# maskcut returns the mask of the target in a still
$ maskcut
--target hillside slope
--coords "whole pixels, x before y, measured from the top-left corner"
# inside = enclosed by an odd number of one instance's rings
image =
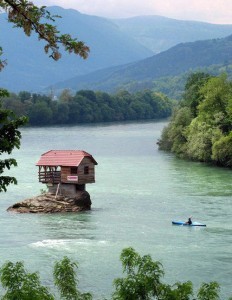
[[[118,19],[112,20],[122,31],[132,37],[140,43],[154,52],[154,54],[164,51],[180,43],[217,38],[222,38],[228,36],[232,34],[232,24],[227,25],[213,24],[203,22],[182,20],[177,20],[160,16],[154,15],[152,16],[140,16],[124,19]]]
[[[56,7],[49,8],[52,14],[63,16],[55,21],[61,33],[69,33],[73,36],[83,41],[90,47],[91,51],[88,60],[83,60],[74,55],[69,55],[63,52],[63,57],[60,61],[56,62],[49,58],[44,52],[43,48],[44,44],[42,41],[38,42],[37,38],[33,36],[29,38],[18,28],[12,28],[12,24],[7,22],[6,18],[6,14],[0,14],[1,31],[0,44],[4,51],[4,58],[7,58],[8,64],[4,71],[1,74],[1,86],[13,91],[24,90],[40,90],[49,84],[75,76],[87,73],[98,69],[117,65],[139,60],[152,55],[152,52],[125,34],[113,23],[109,20],[103,18],[82,14],[75,10]]]
[[[0,14],[1,33],[0,38],[0,43],[4,51],[4,58],[7,58],[8,64],[1,74],[1,86],[15,92],[22,90],[37,92],[43,91],[47,86],[51,86],[58,82],[66,82],[70,79],[76,89],[74,77],[78,77],[81,86],[92,86],[96,89],[106,89],[110,91],[119,85],[139,79],[133,73],[140,74],[140,78],[150,80],[149,74],[154,77],[149,70],[151,66],[155,67],[157,75],[173,73],[167,70],[167,64],[173,65],[166,56],[171,54],[178,59],[178,55],[171,52],[167,54],[161,52],[157,64],[153,58],[154,52],[159,52],[180,42],[193,41],[205,38],[220,37],[232,33],[232,25],[216,25],[198,22],[182,21],[156,16],[144,16],[120,20],[113,20],[84,14],[72,9],[64,9],[56,6],[48,8],[52,14],[63,16],[55,21],[62,33],[69,33],[73,36],[83,41],[90,47],[91,51],[88,60],[83,60],[74,55],[62,54],[63,58],[56,63],[46,55],[43,50],[44,43],[33,36],[28,38],[17,28],[12,29],[12,24],[8,23],[5,14]],[[128,63],[132,63],[141,60],[139,68],[132,64],[127,70]],[[110,68],[109,73],[102,71],[97,71]],[[146,64],[143,59],[151,57]],[[91,74],[96,70],[97,74]],[[88,84],[92,81],[93,85]]]
[[[57,89],[69,88],[74,90],[85,89],[101,90],[109,92],[112,92],[129,84],[135,82],[150,82],[161,77],[174,76],[178,75],[182,73],[204,67],[208,67],[212,65],[228,65],[232,63],[232,34],[231,36],[224,38],[180,44],[168,50],[161,53],[137,62],[133,63],[106,69],[91,73],[84,76],[79,76],[63,82],[58,83],[53,86]]]

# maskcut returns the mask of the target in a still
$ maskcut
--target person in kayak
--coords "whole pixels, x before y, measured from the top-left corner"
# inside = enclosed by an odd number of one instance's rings
[[[192,224],[192,220],[190,219],[193,217],[189,217],[187,222],[184,223],[190,225]]]

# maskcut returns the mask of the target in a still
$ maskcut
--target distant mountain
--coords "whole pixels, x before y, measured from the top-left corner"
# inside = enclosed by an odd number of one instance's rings
[[[194,42],[190,43],[182,43],[168,50],[153,56],[137,62],[98,71],[82,76],[75,77],[69,80],[63,82],[57,83],[54,87],[57,91],[65,88],[69,88],[73,90],[87,89],[96,90],[100,90],[110,92],[114,92],[127,86],[137,84],[144,85],[145,87],[155,80],[165,77],[175,76],[190,71],[202,68],[206,68],[215,65],[232,65],[232,35],[225,38]]]
[[[103,86],[116,86],[126,79],[131,80],[131,75],[127,73],[127,64],[142,60],[152,56],[154,52],[159,52],[180,42],[193,41],[204,38],[219,37],[232,33],[232,25],[215,25],[197,22],[179,21],[157,16],[139,17],[129,19],[113,20],[84,14],[72,9],[64,9],[56,6],[48,8],[52,14],[63,16],[55,21],[61,33],[69,33],[73,36],[83,41],[90,47],[91,51],[88,59],[84,60],[79,58],[74,55],[69,55],[63,52],[61,61],[56,62],[51,59],[44,53],[43,49],[44,43],[33,36],[28,39],[19,28],[13,28],[12,24],[7,22],[5,14],[0,14],[1,33],[0,38],[0,44],[5,52],[3,57],[7,59],[9,65],[0,73],[0,86],[16,92],[22,90],[26,90],[34,92],[39,92],[48,86],[51,86],[57,82],[62,82],[77,76],[87,76],[85,77],[78,77],[85,86],[89,86],[89,81],[92,80],[97,88]],[[101,71],[96,70],[110,68],[109,72],[114,72],[119,69],[125,71],[120,71],[115,78],[113,83],[107,74],[104,83],[97,79],[98,74],[105,74],[105,70]],[[143,74],[144,70],[140,70],[136,69],[136,72]],[[85,75],[97,71],[96,75]],[[126,65],[121,68],[120,65]],[[98,84],[94,81],[98,80]]]
[[[124,33],[112,22],[104,18],[82,14],[75,10],[56,7],[50,7],[49,9],[52,14],[62,16],[62,18],[57,18],[56,21],[57,26],[62,33],[69,33],[73,36],[83,41],[90,47],[91,51],[88,60],[81,59],[74,55],[63,53],[63,59],[57,62],[54,61],[45,54],[43,48],[44,44],[42,41],[38,42],[37,38],[33,36],[29,38],[25,36],[21,29],[13,28],[12,24],[7,22],[6,18],[6,14],[0,14],[1,33],[0,38],[0,44],[4,51],[4,58],[7,58],[8,64],[6,68],[0,73],[1,77],[0,85],[13,91],[25,90],[40,91],[49,84],[75,76],[87,73],[98,69],[117,65],[139,60],[152,55],[152,51],[147,49],[142,45]]]
[[[180,43],[197,41],[198,40],[202,40],[225,37],[232,34],[232,25],[224,25],[212,24],[203,22],[178,20],[172,19],[165,17],[153,15],[154,16],[140,16],[131,18],[123,19],[112,19],[112,23],[113,22],[125,33],[132,37],[141,44],[154,52],[154,54],[164,51]]]

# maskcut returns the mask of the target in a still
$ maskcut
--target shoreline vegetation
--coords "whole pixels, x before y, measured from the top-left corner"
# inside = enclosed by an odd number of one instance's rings
[[[172,152],[178,157],[194,161],[209,163],[223,167],[232,167],[232,81],[228,80],[227,75],[223,74],[219,76],[212,76],[205,73],[199,72],[190,75],[187,80],[185,87],[185,91],[179,105],[174,110],[169,124],[163,130],[161,138],[158,142],[159,148],[161,150]]]
[[[123,249],[120,256],[123,272],[123,277],[116,278],[113,282],[113,291],[109,299],[116,300],[126,300],[130,299],[143,300],[149,300],[153,299],[162,300],[177,300],[184,299],[188,300],[193,298],[197,300],[218,300],[220,297],[220,286],[215,280],[208,283],[203,282],[195,293],[192,281],[180,282],[178,281],[171,285],[163,282],[163,278],[165,274],[162,264],[158,261],[154,261],[149,254],[142,256],[131,247]],[[8,260],[0,269],[0,281],[5,293],[2,299],[30,299],[32,294],[35,300],[56,300],[55,296],[49,287],[42,285],[39,272],[30,273],[26,270],[23,262],[19,262],[13,263]],[[94,295],[89,292],[82,293],[78,287],[79,279],[77,275],[78,263],[65,256],[63,259],[54,263],[53,271],[53,275],[50,280],[58,291],[62,299],[69,299],[90,300],[94,299]],[[232,300],[231,296],[228,300]]]
[[[47,96],[48,95],[33,94],[23,91],[16,94],[12,93],[7,97],[2,100],[2,104],[3,108],[13,111],[18,116],[27,116],[29,120],[28,125],[31,126],[58,125],[67,125],[106,122],[157,119],[170,117],[174,103],[165,95],[148,90],[146,90],[132,94],[126,91],[121,91],[113,95],[103,92],[96,92],[89,90],[80,90],[73,96],[68,89],[65,89],[57,99],[53,95]]]

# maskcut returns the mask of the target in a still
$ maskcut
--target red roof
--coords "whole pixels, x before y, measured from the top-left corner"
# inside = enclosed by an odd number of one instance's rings
[[[51,150],[47,152],[43,154],[42,154],[40,159],[37,163],[36,165],[39,166],[68,166],[72,167],[72,166],[76,167],[80,164],[84,157],[88,157],[92,160],[95,165],[97,165],[97,163],[92,156],[88,153],[84,151],[80,150]]]

